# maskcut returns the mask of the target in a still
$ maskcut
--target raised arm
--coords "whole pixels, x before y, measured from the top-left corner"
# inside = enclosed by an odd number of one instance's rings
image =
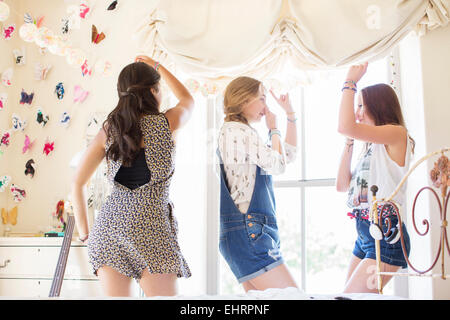
[[[344,89],[342,93],[341,106],[340,104],[338,131],[341,134],[351,138],[366,142],[370,142],[378,144],[393,145],[404,143],[405,139],[406,129],[397,125],[369,125],[356,122],[354,107],[356,91],[349,89]],[[368,62],[360,65],[352,66],[347,75],[346,81],[353,81],[356,85],[363,76],[367,72]],[[363,107],[362,103],[358,103],[359,108]]]
[[[136,62],[144,62],[158,70],[162,77],[176,97],[179,101],[175,107],[170,109],[166,111],[165,115],[169,121],[170,127],[172,132],[176,131],[185,125],[190,118],[195,105],[193,98],[185,86],[173,75],[166,68],[147,56],[139,56],[136,58]]]

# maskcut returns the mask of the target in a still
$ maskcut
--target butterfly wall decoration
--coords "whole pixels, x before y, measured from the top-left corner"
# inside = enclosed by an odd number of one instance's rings
[[[25,139],[23,148],[22,149],[22,153],[24,154],[31,150],[36,140],[35,140],[31,142],[31,140],[28,135],[25,135]]]
[[[25,171],[25,175],[27,176],[31,176],[31,178],[34,178],[35,172],[35,163],[33,159],[29,159],[31,160],[28,160],[25,166],[26,167]]]
[[[74,88],[74,102],[77,103],[82,103],[85,101],[89,94],[89,91],[84,90],[81,86],[77,85]]]
[[[26,191],[18,186],[14,184],[12,184],[10,188],[11,193],[12,191],[14,201],[17,202],[22,202],[26,197]]]
[[[51,65],[44,65],[38,62],[35,65],[35,71],[34,76],[35,80],[40,81],[41,81],[45,80],[49,72],[52,67]]]
[[[25,52],[25,48],[21,48],[23,49],[14,49],[13,52],[15,64],[18,66],[22,66],[25,65],[26,61]]]
[[[24,105],[25,104],[31,105],[33,101],[34,97],[34,93],[29,94],[27,93],[22,89],[21,95],[20,104]]]
[[[67,113],[69,112],[64,112],[61,116],[60,123],[62,126],[67,128],[69,125],[71,118],[69,114]]]
[[[103,32],[99,33],[96,26],[94,25],[92,25],[92,34],[91,39],[92,43],[97,44],[98,44],[106,38],[106,36]]]
[[[14,34],[16,29],[15,23],[10,25],[6,26],[2,28],[2,35],[5,40],[10,40]]]
[[[2,75],[2,84],[7,87],[10,87],[12,84],[12,80],[14,72],[13,68],[9,68],[3,72]]]
[[[54,142],[50,142],[47,138],[47,141],[44,146],[43,153],[44,153],[48,156],[53,150],[54,152]]]
[[[5,176],[0,177],[0,192],[4,192],[11,181],[11,177],[9,176],[3,175]]]
[[[36,120],[38,124],[40,124],[44,128],[50,119],[48,115],[43,111],[42,107],[39,107],[37,110]]]
[[[18,210],[17,206],[15,207],[9,211],[4,208],[2,208],[1,212],[2,222],[4,225],[8,224],[15,225],[17,224],[17,220]]]
[[[118,4],[118,1],[116,1],[118,0],[114,1],[108,6],[107,10],[110,11],[115,10]]]
[[[8,147],[10,143],[11,134],[12,133],[8,131],[6,132],[5,132],[1,138],[0,142],[0,146],[4,145]]]
[[[6,106],[8,95],[7,93],[0,93],[0,111],[3,110]]]
[[[62,82],[61,82],[57,84],[55,89],[55,93],[56,93],[58,99],[61,100],[64,98],[65,91],[64,86]]]
[[[21,119],[17,114],[13,114],[12,117],[12,130],[16,132],[22,130],[20,131],[24,131],[25,128],[27,124],[27,122]]]

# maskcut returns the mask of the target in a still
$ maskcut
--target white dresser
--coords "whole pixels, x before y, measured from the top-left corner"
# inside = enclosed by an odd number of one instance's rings
[[[24,298],[48,297],[63,238],[46,238],[42,237],[26,238],[0,237],[0,296]],[[78,241],[73,240],[71,246],[66,268],[65,275],[60,294],[61,298],[72,298],[101,297],[102,293],[99,281],[93,273],[88,260],[87,247]],[[141,296],[141,289],[133,282],[133,291],[136,297]]]

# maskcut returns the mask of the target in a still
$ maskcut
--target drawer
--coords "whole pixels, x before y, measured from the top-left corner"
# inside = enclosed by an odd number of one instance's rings
[[[53,278],[60,251],[60,247],[0,247],[0,265],[6,264],[6,267],[0,269],[0,278],[10,277],[49,278]],[[88,261],[87,247],[71,247],[66,267],[65,278],[79,279],[81,278],[96,279],[92,272],[91,267]],[[10,262],[6,263],[7,260]]]
[[[43,279],[0,279],[0,296],[16,298],[43,298],[48,297],[50,290],[52,281]],[[98,297],[102,296],[101,286],[98,280],[65,280],[62,285],[60,297],[63,298],[75,298]]]

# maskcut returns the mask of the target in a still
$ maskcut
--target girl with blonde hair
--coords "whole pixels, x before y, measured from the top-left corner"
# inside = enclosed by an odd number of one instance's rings
[[[270,91],[277,102],[287,114],[287,127],[286,138],[283,144],[275,113],[271,112],[266,103],[266,90],[260,81],[249,77],[238,77],[227,86],[224,96],[224,105],[225,121],[220,131],[218,154],[220,161],[221,184],[220,201],[220,251],[239,283],[243,285],[245,291],[272,288],[298,287],[284,263],[280,248],[280,239],[277,225],[275,200],[271,174],[281,174],[285,171],[286,165],[294,160],[296,154],[297,132],[295,115],[288,94],[277,97]],[[261,121],[264,116],[269,133],[270,146],[266,144],[251,125]]]

